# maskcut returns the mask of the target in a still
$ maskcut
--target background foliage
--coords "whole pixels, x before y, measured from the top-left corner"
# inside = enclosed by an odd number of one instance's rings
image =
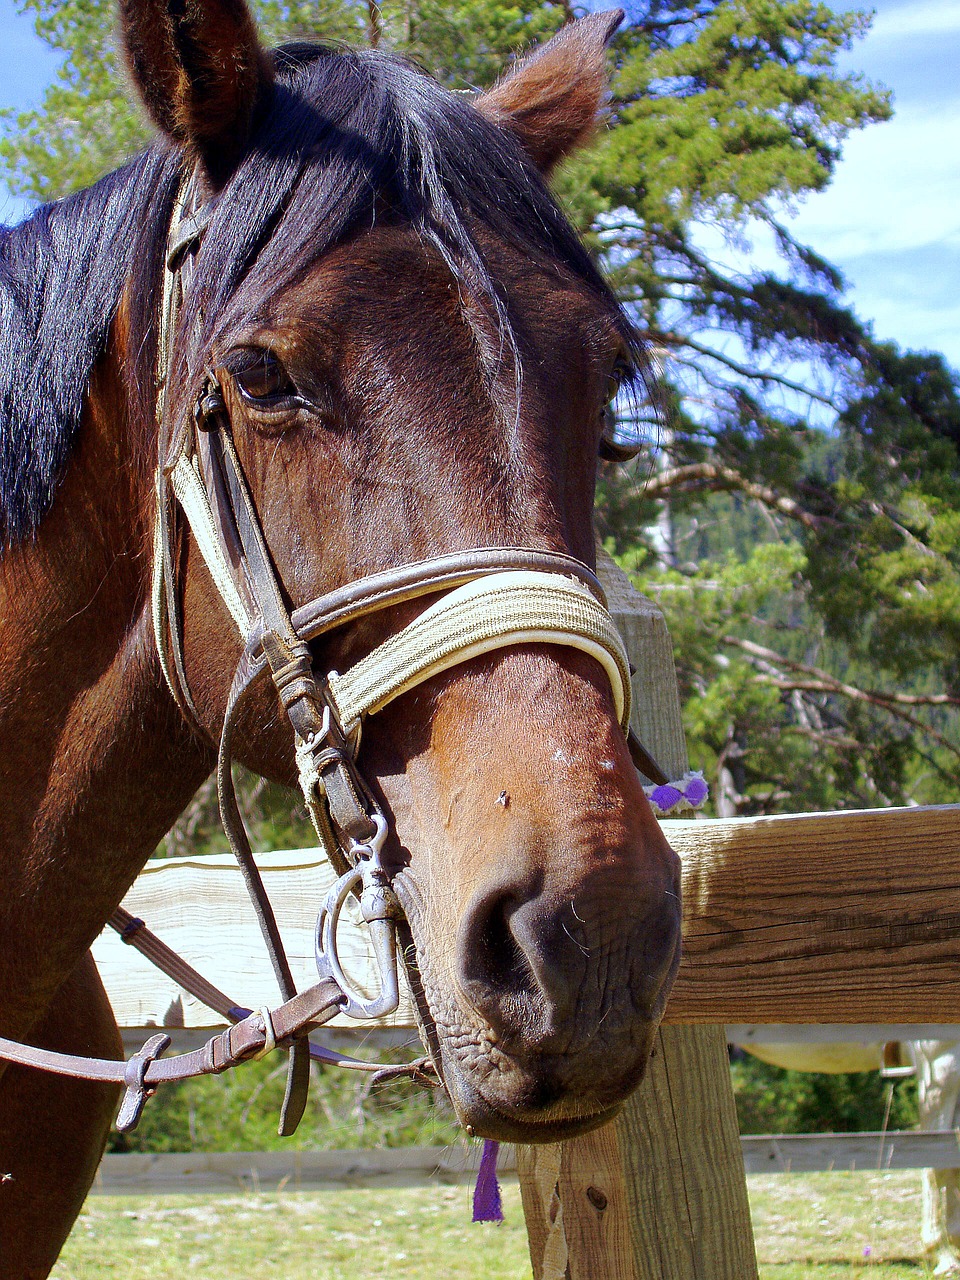
[[[918,1124],[916,1087],[913,1080],[886,1081],[876,1072],[830,1074],[787,1070],[764,1063],[742,1051],[734,1051],[731,1070],[740,1130],[744,1134],[836,1133],[908,1129]]]
[[[294,1136],[281,1139],[276,1132],[286,1078],[286,1055],[280,1054],[258,1062],[251,1062],[221,1076],[203,1077],[162,1089],[149,1104],[137,1129],[128,1134],[111,1134],[111,1150],[141,1152],[267,1150],[302,1150],[453,1145],[463,1136],[444,1092],[402,1082],[372,1087],[369,1074],[311,1065],[313,1074],[307,1110]],[[357,1051],[363,1058],[393,1062],[409,1061],[423,1054],[418,1044],[381,1054],[365,1048]]]

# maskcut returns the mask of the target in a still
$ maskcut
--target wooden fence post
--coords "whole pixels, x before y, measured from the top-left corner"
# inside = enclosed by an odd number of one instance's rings
[[[755,1280],[757,1273],[744,1170],[722,1026],[671,1026],[661,1028],[646,1078],[615,1123],[566,1143],[516,1149],[535,1280]],[[634,668],[635,724],[643,740],[672,777],[680,777],[687,766],[672,648],[661,612],[639,594],[609,558],[602,556],[599,568],[613,616],[623,636]]]

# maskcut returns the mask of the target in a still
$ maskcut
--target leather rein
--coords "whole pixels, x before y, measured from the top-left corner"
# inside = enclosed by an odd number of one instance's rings
[[[160,1083],[220,1071],[279,1046],[291,1051],[280,1133],[293,1133],[305,1109],[311,1052],[308,1032],[342,1011],[355,1018],[382,1017],[396,1009],[399,999],[397,931],[401,930],[422,1033],[431,1041],[432,1022],[420,989],[408,925],[382,857],[389,822],[357,763],[363,721],[411,687],[477,655],[512,644],[538,642],[572,645],[598,658],[610,678],[616,708],[639,770],[658,785],[668,778],[629,731],[630,668],[598,579],[587,566],[567,555],[534,548],[492,547],[441,555],[361,578],[290,611],[237,454],[222,386],[209,369],[191,410],[173,425],[168,393],[175,331],[192,289],[195,259],[210,217],[210,204],[197,207],[197,182],[191,177],[177,199],[168,237],[158,352],[159,453],[152,603],[157,647],[166,682],[187,720],[203,735],[186,674],[176,565],[179,529],[184,518],[244,645],[228,697],[218,752],[218,795],[224,829],[247,884],[284,1001],[275,1011],[240,1009],[208,984],[202,997],[235,1023],[194,1053],[160,1059],[170,1042],[166,1035],[153,1036],[128,1062],[75,1058],[0,1040],[0,1058],[64,1074],[126,1085],[117,1128],[135,1126],[146,1099]],[[299,995],[237,804],[232,775],[232,745],[235,723],[251,690],[268,674],[293,731],[301,789],[320,842],[339,877],[318,914],[316,954],[320,982]],[[382,610],[429,596],[436,597],[423,613],[344,674],[317,672],[309,644],[331,631]],[[359,898],[361,915],[370,929],[381,988],[372,1000],[356,991],[337,958],[337,928],[342,908],[351,894]],[[143,926],[120,910],[110,921],[128,942]],[[422,1063],[398,1070],[423,1077]],[[339,1057],[314,1046],[315,1055],[326,1061]],[[184,977],[204,981],[180,961]],[[379,1064],[343,1063],[382,1071]]]

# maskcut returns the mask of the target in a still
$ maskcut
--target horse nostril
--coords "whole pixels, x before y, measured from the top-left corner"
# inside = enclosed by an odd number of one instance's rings
[[[461,926],[459,944],[460,986],[467,1000],[501,1038],[543,1047],[546,1039],[565,1034],[566,1012],[581,974],[574,972],[583,966],[571,963],[564,946],[557,944],[565,938],[559,922],[537,896],[501,890],[477,899],[467,911]]]
[[[507,1031],[504,1021],[507,1005],[515,1003],[517,995],[529,989],[534,976],[510,925],[510,919],[517,906],[516,900],[510,896],[494,893],[468,910],[460,930],[460,962],[461,984],[464,994],[477,1011],[498,1031]]]

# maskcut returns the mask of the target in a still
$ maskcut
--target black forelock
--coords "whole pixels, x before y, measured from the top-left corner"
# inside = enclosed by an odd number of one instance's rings
[[[248,157],[220,199],[217,221],[230,238],[215,234],[218,290],[210,300],[223,303],[256,256],[256,270],[295,277],[369,214],[377,202],[384,202],[437,248],[456,275],[477,274],[480,284],[495,292],[469,227],[476,220],[530,255],[558,262],[605,293],[605,285],[538,173],[514,137],[476,112],[468,96],[449,91],[405,59],[376,51],[298,44],[276,50],[277,85]],[[264,236],[271,224],[278,224],[276,236]],[[233,271],[221,271],[229,254]]]
[[[219,320],[242,279],[248,279],[247,296],[272,296],[298,279],[327,251],[384,208],[411,227],[440,253],[466,293],[487,306],[507,354],[515,350],[505,301],[476,241],[478,225],[518,248],[526,257],[564,268],[589,286],[617,313],[615,300],[538,173],[513,135],[491,123],[474,108],[468,96],[447,90],[406,60],[377,51],[298,44],[276,50],[277,82],[245,160],[220,197],[197,264],[197,299],[190,312],[201,311],[208,320],[195,339],[198,352],[208,350]],[[194,376],[201,376],[200,362],[195,360]]]

